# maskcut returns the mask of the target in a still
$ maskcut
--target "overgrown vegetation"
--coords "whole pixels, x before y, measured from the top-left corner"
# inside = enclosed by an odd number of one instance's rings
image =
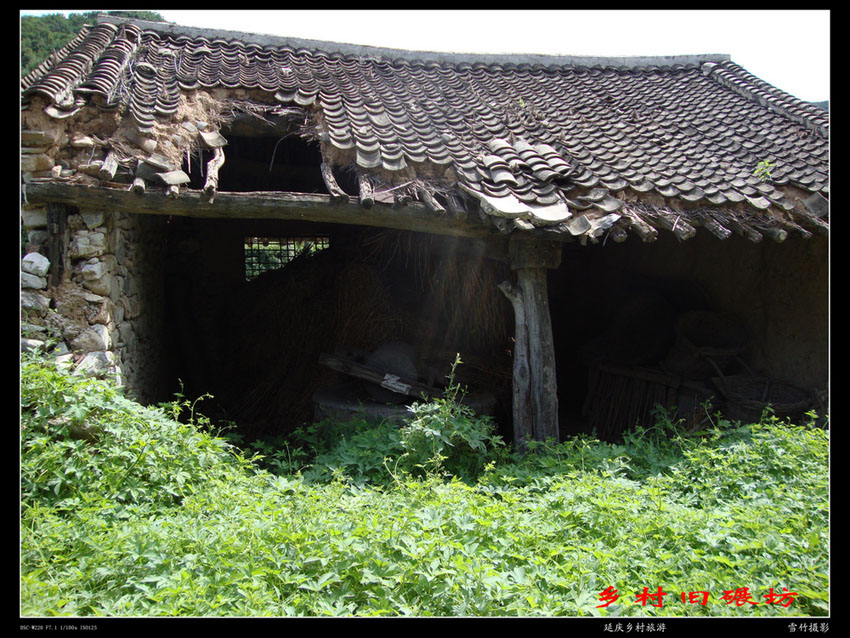
[[[712,429],[684,437],[662,412],[657,427],[632,433],[620,444],[605,444],[587,437],[537,446],[526,457],[517,457],[493,434],[492,424],[460,407],[451,391],[443,400],[418,405],[407,428],[363,422],[312,425],[284,442],[255,442],[241,451],[196,412],[202,405],[182,399],[158,408],[140,407],[107,382],[77,377],[27,353],[22,362],[21,407],[21,615],[198,616],[396,616],[592,616],[819,616],[828,614],[828,434],[820,428],[780,423],[768,413],[759,424],[739,425],[716,420]],[[643,591],[656,595],[660,586],[665,594],[661,607],[637,602]],[[746,592],[757,605],[741,602]]]
[[[309,482],[326,481],[337,475],[358,485],[396,485],[401,479],[434,477],[453,478],[471,483],[479,477],[488,464],[498,459],[507,459],[503,442],[499,436],[491,417],[477,415],[460,400],[461,389],[455,381],[455,370],[460,361],[459,356],[454,363],[445,395],[426,402],[417,402],[410,406],[411,415],[407,425],[401,427],[388,421],[376,422],[363,418],[346,423],[324,422],[302,426],[291,437],[250,442],[251,448],[260,454],[254,457],[265,469],[280,474],[301,474]]]
[[[771,163],[767,160],[763,160],[758,163],[756,168],[752,174],[757,177],[762,181],[771,181],[771,170],[777,165]]]

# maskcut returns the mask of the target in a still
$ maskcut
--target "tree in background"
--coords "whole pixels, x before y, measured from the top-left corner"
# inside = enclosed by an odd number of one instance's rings
[[[95,24],[98,12],[87,12],[83,13],[71,13],[66,17],[59,13],[42,16],[21,16],[20,34],[21,38],[21,76],[25,75],[59,49],[68,43],[81,29],[84,24]],[[110,11],[105,13],[109,15],[161,22],[165,21],[159,13],[148,11]]]

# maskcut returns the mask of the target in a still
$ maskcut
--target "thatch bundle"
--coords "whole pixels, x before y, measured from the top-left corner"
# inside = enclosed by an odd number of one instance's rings
[[[385,342],[400,338],[403,328],[402,316],[374,267],[362,262],[352,262],[345,266],[337,275],[335,283],[336,298],[333,310],[336,342],[349,347],[370,350]]]
[[[341,348],[369,352],[390,341],[405,341],[416,350],[421,378],[435,370],[434,382],[444,382],[456,352],[467,362],[457,374],[462,383],[492,390],[510,386],[512,316],[509,305],[498,291],[497,284],[509,275],[491,261],[433,251],[428,236],[386,231],[372,232],[331,243],[331,247],[311,255],[302,255],[279,270],[268,272],[245,284],[228,309],[226,347],[229,368],[223,372],[217,395],[228,408],[228,416],[247,434],[283,433],[312,418],[312,395],[321,388],[340,380],[339,374],[318,364],[319,355]]]
[[[475,352],[487,352],[507,347],[511,333],[512,323],[509,305],[496,286],[507,277],[490,263],[469,257],[439,258],[432,261],[431,275],[424,283],[426,297],[431,303],[428,313],[432,316],[422,327],[427,336],[426,341],[436,347],[454,344],[460,348]],[[435,334],[435,328],[440,331]]]
[[[221,385],[231,417],[245,434],[283,433],[312,418],[312,393],[327,383],[332,373],[318,364],[319,355],[342,345],[371,349],[383,342],[397,338],[401,324],[399,315],[374,269],[366,264],[348,261],[344,251],[332,247],[313,255],[300,256],[281,269],[263,274],[247,284],[237,296],[229,313],[229,342],[227,348],[230,366]]]
[[[513,330],[513,316],[510,305],[498,289],[498,284],[511,276],[507,266],[485,258],[452,253],[444,238],[412,232],[381,231],[362,244],[370,260],[381,272],[404,273],[402,285],[407,289],[397,294],[409,297],[410,304],[405,302],[407,339],[417,345],[421,356],[445,349],[468,353],[489,354],[502,351],[509,346]]]

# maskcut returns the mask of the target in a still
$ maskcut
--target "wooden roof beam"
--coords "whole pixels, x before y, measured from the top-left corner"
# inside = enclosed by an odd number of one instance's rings
[[[25,185],[25,197],[29,204],[61,203],[85,209],[118,211],[128,213],[208,218],[297,220],[370,226],[454,236],[471,237],[500,236],[492,226],[472,222],[449,215],[436,216],[424,203],[413,201],[392,206],[376,203],[368,209],[356,201],[341,201],[328,194],[308,194],[284,192],[215,192],[215,201],[211,203],[207,194],[197,190],[183,190],[175,197],[169,197],[163,192],[149,189],[141,196],[121,184],[121,188],[52,182],[32,182]]]

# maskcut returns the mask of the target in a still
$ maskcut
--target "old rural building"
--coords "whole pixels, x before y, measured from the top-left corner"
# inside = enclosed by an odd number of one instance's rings
[[[58,354],[83,369],[116,375],[141,402],[168,399],[184,382],[187,393],[213,393],[225,416],[256,432],[280,431],[312,416],[313,396],[352,377],[338,370],[391,373],[393,398],[412,383],[437,384],[459,351],[461,380],[494,399],[489,406],[509,431],[540,438],[593,425],[605,437],[646,416],[657,401],[692,419],[708,397],[730,409],[770,402],[797,412],[824,398],[828,382],[828,270],[829,114],[757,79],[725,55],[660,58],[511,58],[396,51],[205,30],[104,17],[22,80],[22,216],[28,252],[22,263],[22,338],[59,337]]]

